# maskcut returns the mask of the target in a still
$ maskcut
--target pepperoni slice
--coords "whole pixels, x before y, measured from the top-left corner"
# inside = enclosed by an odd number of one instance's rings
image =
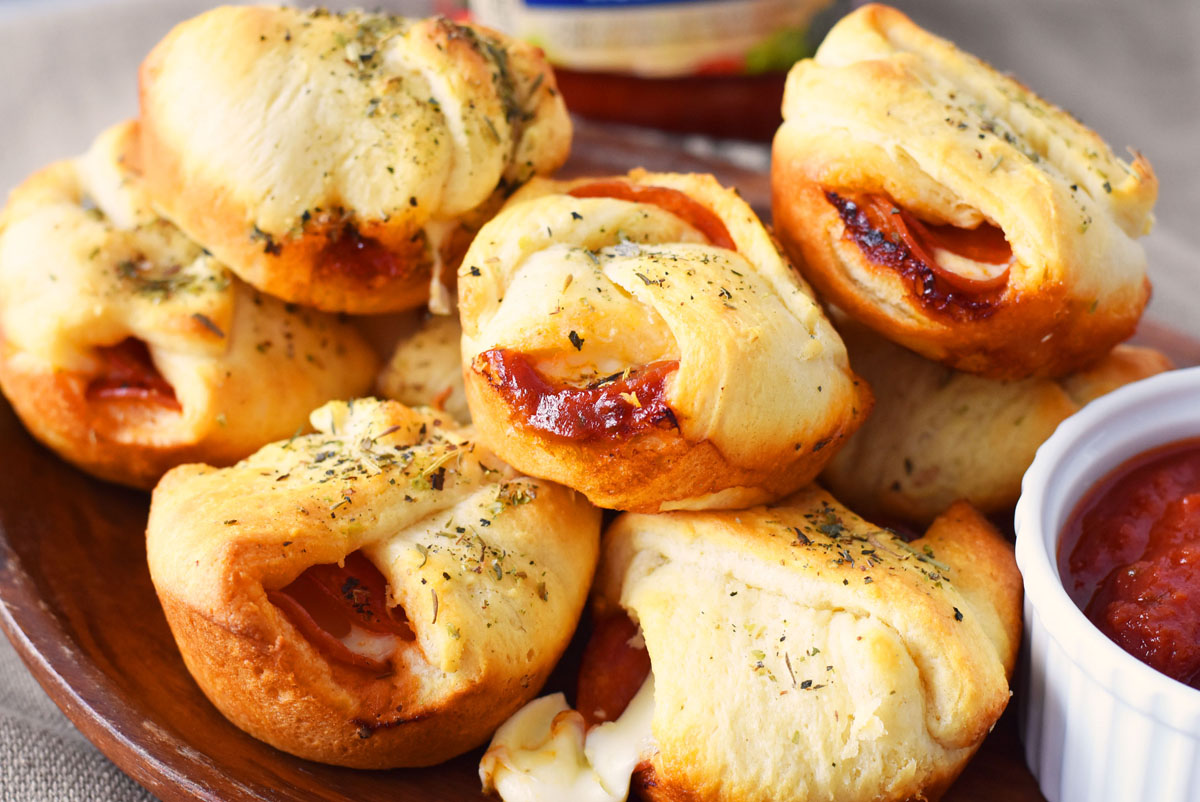
[[[895,270],[907,279],[920,302],[927,308],[962,318],[984,318],[996,311],[1000,293],[1008,280],[1012,251],[1001,230],[985,223],[974,229],[961,229],[953,226],[925,224],[885,196],[844,197],[833,192],[826,192],[826,198],[837,210],[846,228],[845,236],[855,242],[867,258],[875,263]],[[975,261],[1004,268],[989,278],[977,279],[946,269],[934,255],[938,249]]]
[[[344,558],[344,565],[324,564],[311,566],[285,588],[267,592],[268,600],[281,609],[293,624],[315,645],[332,659],[378,672],[389,670],[389,658],[402,643],[416,640],[402,609],[388,606],[386,580],[376,567],[359,551]]]
[[[182,410],[173,389],[154,365],[146,343],[136,338],[128,338],[116,345],[97,347],[96,353],[104,363],[101,373],[90,381],[86,391],[87,398],[91,400],[115,400],[128,399],[152,403],[177,411]]]
[[[588,727],[618,718],[623,712],[644,683],[651,670],[649,655],[643,644],[633,645],[640,630],[624,611],[618,611],[597,622],[583,655],[578,678],[576,709],[582,714]]]
[[[714,246],[736,251],[736,245],[721,218],[708,208],[681,191],[672,188],[631,184],[621,181],[609,180],[588,183],[569,190],[568,194],[580,198],[595,198],[602,197],[654,205],[682,219],[705,235]]]
[[[975,261],[999,266],[1008,264],[1012,259],[1012,250],[1001,229],[986,222],[971,230],[950,225],[925,224],[884,195],[867,195],[859,201],[873,227],[887,235],[896,235],[911,252],[941,278],[962,291],[981,292],[1001,287],[1007,282],[1007,270],[983,281],[943,268],[935,257],[935,249],[941,249]]]
[[[509,407],[521,415],[527,427],[575,441],[586,441],[607,438],[626,438],[654,427],[664,428],[677,426],[677,421],[666,400],[665,380],[680,367],[676,360],[657,361],[628,372],[615,374],[582,388],[549,381],[535,369],[526,355],[504,349],[492,349],[477,355],[474,366],[502,396]]]

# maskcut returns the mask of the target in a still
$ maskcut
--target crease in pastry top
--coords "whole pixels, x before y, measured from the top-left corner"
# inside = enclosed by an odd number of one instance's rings
[[[1062,421],[1098,397],[1130,383],[1172,368],[1170,361],[1155,349],[1122,344],[1081,370],[1059,379],[994,380],[960,372],[923,358],[888,341],[863,326],[834,316],[855,368],[874,389],[877,401],[870,418],[832,459],[821,475],[821,482],[840,499],[873,520],[926,524],[957,500],[963,498],[988,515],[1012,509],[1021,493],[1021,480],[1040,446]]]
[[[138,126],[126,121],[103,132],[83,157],[53,164],[30,177],[14,191],[0,216],[0,386],[31,433],[66,459],[102,478],[148,489],[171,466],[196,459],[228,464],[304,425],[312,408],[330,399],[367,390],[377,363],[368,346],[351,326],[330,315],[298,308],[261,294],[234,277],[224,265],[152,209],[137,162]]]
[[[817,487],[811,487],[773,506],[734,511],[622,515],[606,532],[593,595],[594,635],[582,658],[576,712],[560,694],[532,701],[498,731],[480,765],[484,788],[509,800],[624,799],[630,782],[643,799],[759,802],[939,799],[1004,711],[1020,638],[1021,584],[1010,545],[969,505],[959,502],[912,543],[866,522]]]
[[[747,204],[709,176],[634,171],[624,177],[557,182],[537,179],[518,193],[475,239],[458,272],[465,389],[475,425],[504,458],[522,470],[575,487],[600,506],[637,511],[745,506],[781,497],[809,481],[870,409],[870,392],[848,368],[843,344],[804,284]]]
[[[154,492],[147,531],[147,551],[152,580],[186,664],[205,694],[236,726],[284,751],[312,760],[360,768],[433,765],[474,747],[539,690],[575,631],[597,559],[601,513],[575,492],[546,481],[521,476],[477,441],[470,430],[456,428],[431,410],[414,410],[392,401],[362,400],[329,403],[312,413],[316,433],[272,444],[230,469],[188,464],[168,473]]]
[[[917,26],[895,9],[869,4],[836,24],[813,58],[798,62],[789,74],[783,106],[784,121],[774,140],[772,167],[773,211],[781,240],[823,297],[896,342],[958,369],[995,378],[1065,375],[1094,361],[1132,333],[1149,296],[1145,253],[1136,239],[1151,230],[1158,183],[1148,162],[1136,152],[1131,163],[1118,158],[1098,135],[1015,80]]]
[[[372,13],[257,7],[221,7],[178,25],[147,57],[140,72],[141,119],[145,131],[143,159],[151,191],[163,213],[255,287],[287,300],[331,311],[374,313],[416,307],[428,300],[442,312],[449,311],[445,286],[473,233],[514,189],[534,175],[551,172],[566,160],[571,136],[570,122],[551,71],[537,48],[480,27],[437,18],[419,20]]]

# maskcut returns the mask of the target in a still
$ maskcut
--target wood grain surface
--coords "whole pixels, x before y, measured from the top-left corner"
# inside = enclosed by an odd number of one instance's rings
[[[4,458],[0,507],[0,624],[44,689],[89,739],[131,776],[163,800],[420,800],[435,802],[482,799],[476,770],[479,751],[430,769],[377,772],[343,769],[307,762],[276,751],[237,730],[212,707],[188,675],[154,595],[144,556],[144,532],[149,496],[93,480],[57,459],[27,435],[7,404],[0,402],[0,453]],[[610,165],[640,163],[652,169],[713,169],[761,210],[767,201],[765,175],[685,154],[658,139],[632,139],[589,126],[580,130],[570,173],[615,172]],[[1032,802],[1043,799],[1023,762],[1012,705],[945,799],[951,802]],[[1146,326],[1142,338],[1167,350],[1182,364],[1200,363],[1200,344],[1160,327]],[[570,690],[582,632],[548,687]]]

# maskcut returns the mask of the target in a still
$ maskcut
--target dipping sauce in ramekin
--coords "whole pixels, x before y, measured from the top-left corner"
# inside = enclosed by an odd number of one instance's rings
[[[1105,635],[1138,659],[1170,677],[1200,689],[1200,438],[1192,438],[1151,449],[1126,461],[1095,484],[1074,509],[1059,542],[1058,564],[1067,593]]]
[[[1076,575],[1067,565],[1075,547],[1060,544],[1081,504],[1107,494],[1104,483],[1124,466],[1142,465],[1143,455],[1159,456],[1181,442],[1200,443],[1200,366],[1166,373],[1123,387],[1090,403],[1061,424],[1040,449],[1024,479],[1016,513],[1016,556],[1025,584],[1025,633],[1021,687],[1017,696],[1020,726],[1027,760],[1049,802],[1200,802],[1200,691],[1158,671],[1127,652],[1090,621],[1072,595],[1082,592],[1085,608],[1092,595],[1090,588],[1075,589]],[[1097,566],[1094,584],[1113,573]],[[1121,562],[1136,563],[1142,558],[1136,552]]]

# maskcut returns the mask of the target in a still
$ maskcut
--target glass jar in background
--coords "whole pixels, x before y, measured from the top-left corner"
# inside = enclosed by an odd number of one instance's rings
[[[555,68],[559,87],[571,112],[593,119],[748,140],[769,141],[781,121],[780,108],[786,72],[796,60],[808,56],[834,21],[848,9],[849,3],[827,0],[468,0],[469,15],[477,22],[540,45]]]

